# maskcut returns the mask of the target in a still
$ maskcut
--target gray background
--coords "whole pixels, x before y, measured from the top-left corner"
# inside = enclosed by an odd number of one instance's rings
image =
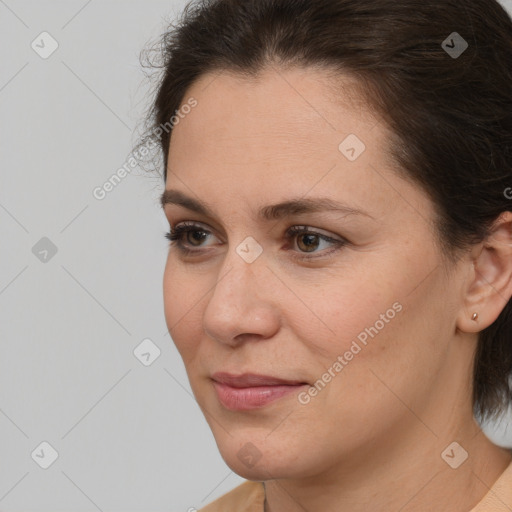
[[[100,201],[92,193],[127,161],[149,94],[138,62],[139,51],[159,35],[167,23],[186,3],[182,1],[63,0],[59,1],[0,0],[0,146],[1,150],[0,229],[2,247],[0,271],[0,511],[183,511],[200,507],[243,481],[222,462],[212,435],[190,391],[183,365],[166,329],[162,299],[162,277],[167,248],[163,235],[168,226],[156,200],[164,187],[157,177],[137,168]],[[498,424],[486,426],[486,432],[498,444],[512,447],[511,415]],[[137,346],[148,338],[152,362],[148,367],[133,354]],[[38,36],[47,30],[60,46],[45,60],[30,46],[35,39],[40,52],[51,50],[51,41]],[[40,466],[51,463],[53,449],[59,456],[46,470]],[[512,0],[503,2],[512,12]]]

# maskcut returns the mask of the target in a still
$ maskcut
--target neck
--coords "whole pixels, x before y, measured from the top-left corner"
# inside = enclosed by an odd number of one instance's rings
[[[480,501],[511,462],[512,457],[510,452],[491,443],[473,419],[466,428],[449,428],[444,432],[426,434],[426,428],[418,429],[412,435],[401,436],[393,443],[384,443],[386,447],[367,446],[346,457],[344,461],[335,467],[309,478],[278,480],[268,480],[265,485],[265,512],[318,510],[337,512],[397,512],[426,512],[444,510],[455,512],[468,512]],[[454,469],[465,456],[458,446],[446,451],[455,438],[468,454],[467,459]]]

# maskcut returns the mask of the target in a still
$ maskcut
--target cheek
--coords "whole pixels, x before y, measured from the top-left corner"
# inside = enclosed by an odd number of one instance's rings
[[[425,314],[428,309],[428,299],[421,293],[411,293],[410,279],[404,276],[398,277],[388,270],[380,274],[375,271],[343,278],[334,279],[329,283],[323,283],[322,293],[308,302],[309,309],[316,314],[310,313],[302,321],[303,340],[308,344],[309,358],[317,363],[314,367],[329,369],[338,376],[342,371],[357,387],[360,380],[368,379],[370,368],[388,375],[391,368],[401,371],[413,362],[417,365],[422,358],[427,365],[433,352],[427,353],[427,346],[433,344],[425,325]],[[423,290],[427,296],[432,293],[427,283]]]
[[[167,327],[185,365],[189,364],[195,355],[202,335],[201,310],[202,305],[201,298],[204,294],[204,289],[197,284],[197,279],[192,279],[185,273],[181,271],[176,271],[175,266],[168,261],[166,265],[163,280],[163,297],[165,318]]]
[[[324,364],[351,350],[355,353],[360,349],[359,357],[366,348],[367,352],[371,340],[380,337],[389,330],[401,315],[402,307],[399,300],[399,294],[396,290],[396,282],[392,288],[379,280],[379,276],[370,276],[367,272],[366,276],[335,277],[322,283],[321,292],[314,294],[307,294],[310,298],[307,302],[307,309],[302,306],[300,311],[301,325],[307,329],[306,339],[310,339],[311,357],[321,356]],[[349,358],[355,355],[346,354]]]
[[[330,343],[311,343],[311,356],[324,368],[315,378],[329,381],[316,404],[339,412],[343,417],[359,419],[366,414],[369,429],[378,429],[383,417],[390,418],[392,408],[396,414],[400,413],[402,401],[408,404],[421,403],[443,361],[446,345],[443,325],[433,326],[430,314],[434,297],[438,296],[439,280],[426,281],[412,294],[413,287],[408,279],[395,280],[392,285],[378,280],[378,275],[370,281],[361,281],[355,294],[349,286],[325,298],[325,322],[337,333],[329,337]],[[330,370],[336,376],[332,379],[324,369]],[[368,416],[368,411],[375,412]]]

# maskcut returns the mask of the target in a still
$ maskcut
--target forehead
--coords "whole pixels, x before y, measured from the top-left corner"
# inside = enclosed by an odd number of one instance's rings
[[[173,129],[170,145],[166,188],[192,189],[196,196],[227,200],[242,207],[256,196],[277,202],[292,196],[298,197],[311,193],[324,196],[331,194],[356,206],[370,206],[372,215],[378,216],[395,207],[397,196],[406,197],[421,191],[412,191],[405,182],[397,183],[398,176],[389,173],[392,167],[387,151],[388,132],[385,123],[374,116],[357,92],[357,85],[352,78],[340,76],[334,81],[332,72],[314,68],[296,68],[280,69],[270,68],[252,78],[227,72],[205,74],[189,88],[181,104],[193,97],[198,103]],[[355,159],[349,159],[343,152],[348,144],[361,154]]]
[[[338,158],[339,144],[348,134],[355,134],[361,139],[368,138],[368,131],[372,131],[372,145],[379,143],[379,129],[373,130],[377,123],[358,94],[356,82],[348,77],[338,76],[334,80],[332,70],[313,68],[284,68],[270,67],[251,77],[231,72],[208,73],[200,77],[186,92],[182,104],[192,97],[197,101],[197,106],[174,127],[169,148],[169,158],[171,166],[186,155],[187,160],[215,155],[215,160],[241,165],[258,160],[262,163],[267,158],[282,160],[318,160],[321,154],[324,158]]]

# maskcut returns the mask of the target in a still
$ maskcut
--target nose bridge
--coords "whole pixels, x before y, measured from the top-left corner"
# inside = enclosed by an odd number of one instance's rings
[[[259,290],[261,296],[262,288],[259,284],[269,272],[264,261],[263,248],[252,236],[247,236],[239,243],[230,247],[228,252],[225,257],[214,292],[214,296],[222,294],[226,299],[232,297],[236,304],[241,295],[244,299],[251,296],[250,294]]]
[[[242,259],[235,249],[231,248],[229,254],[225,259],[211,300],[219,298],[223,300],[228,299],[229,304],[232,300],[234,304],[244,305],[239,300],[242,295],[245,299],[254,287],[257,281],[262,278],[263,265],[261,260],[257,262],[248,263]]]
[[[205,332],[217,340],[228,343],[232,342],[240,334],[257,334],[265,337],[270,336],[277,326],[276,312],[271,301],[271,295],[264,284],[269,273],[262,255],[263,251],[257,248],[254,240],[244,240],[238,245],[230,249],[223,262],[218,278],[204,312],[203,321]]]

